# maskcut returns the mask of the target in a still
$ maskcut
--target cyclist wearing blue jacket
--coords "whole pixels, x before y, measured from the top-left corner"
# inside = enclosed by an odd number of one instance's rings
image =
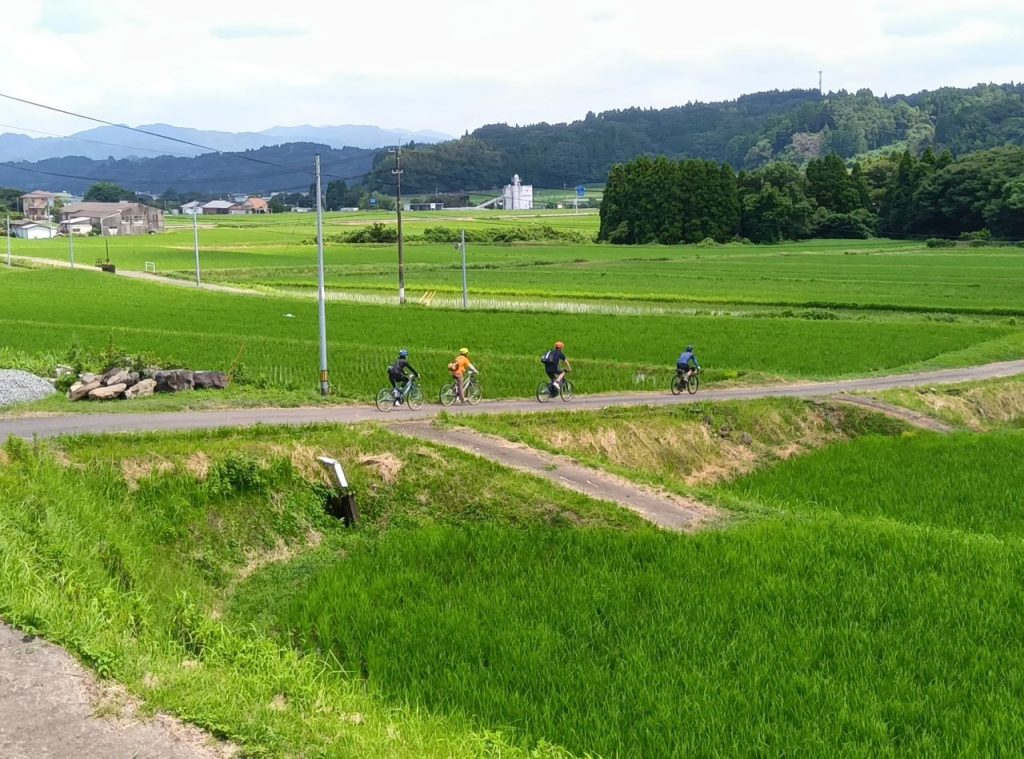
[[[677,374],[684,375],[688,379],[692,376],[694,368],[700,370],[700,364],[694,352],[694,347],[689,344],[677,359]]]

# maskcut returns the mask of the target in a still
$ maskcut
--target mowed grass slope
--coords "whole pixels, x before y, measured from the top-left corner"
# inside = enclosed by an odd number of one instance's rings
[[[1013,326],[989,323],[952,324],[932,321],[822,320],[770,318],[647,316],[469,312],[332,303],[328,305],[329,364],[335,391],[343,397],[366,399],[386,381],[384,369],[400,347],[408,348],[431,396],[448,375],[444,367],[462,345],[468,346],[481,372],[485,396],[529,396],[542,374],[539,356],[556,339],[564,340],[576,370],[578,392],[666,389],[683,341],[696,343],[709,381],[742,375],[822,378],[888,371],[926,361],[973,362],[1019,356],[1024,332]],[[229,369],[240,356],[246,376],[263,385],[287,389],[315,389],[318,369],[316,304],[312,300],[231,295],[137,282],[93,273],[54,270],[13,273],[0,278],[0,345],[21,353],[59,354],[74,343],[98,349],[112,342],[132,354],[153,352],[167,363],[181,363],[196,368]]]

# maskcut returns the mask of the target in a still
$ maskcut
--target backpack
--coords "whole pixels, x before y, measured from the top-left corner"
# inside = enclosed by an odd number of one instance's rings
[[[447,365],[448,370],[454,372],[457,368],[457,363],[453,361]]]
[[[552,363],[551,356],[552,351],[549,350],[544,354],[540,358],[540,362],[545,365]]]

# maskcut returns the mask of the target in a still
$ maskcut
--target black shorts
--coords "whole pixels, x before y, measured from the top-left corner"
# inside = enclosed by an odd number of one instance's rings
[[[546,372],[550,380],[554,381],[561,372],[559,369],[546,368]]]

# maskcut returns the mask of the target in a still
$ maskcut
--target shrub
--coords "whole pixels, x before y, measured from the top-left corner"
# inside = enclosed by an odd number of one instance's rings
[[[928,238],[925,245],[929,248],[952,248],[956,246],[956,241],[943,238]]]

